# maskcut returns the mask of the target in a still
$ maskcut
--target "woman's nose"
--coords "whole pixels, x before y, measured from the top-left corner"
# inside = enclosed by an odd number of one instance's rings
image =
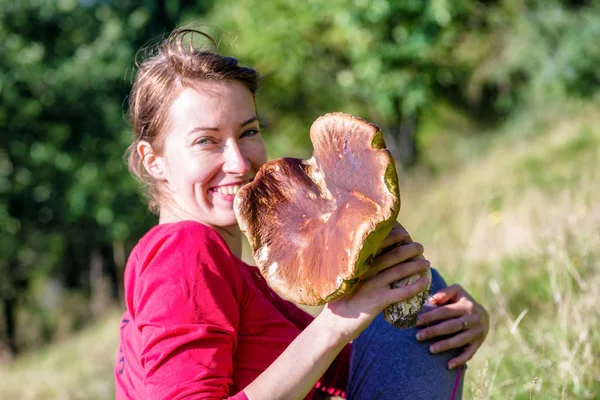
[[[227,173],[241,175],[245,175],[249,171],[250,167],[250,163],[248,159],[244,154],[237,142],[231,140],[226,146],[224,152],[224,160],[223,171]]]

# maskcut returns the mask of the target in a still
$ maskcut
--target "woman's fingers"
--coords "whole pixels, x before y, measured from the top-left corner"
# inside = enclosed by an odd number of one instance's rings
[[[460,348],[478,339],[479,334],[478,329],[470,329],[463,332],[450,337],[450,338],[436,342],[430,345],[430,352],[434,354],[440,353],[448,350],[453,349]]]
[[[461,286],[457,284],[453,284],[453,285],[443,288],[439,290],[430,297],[429,302],[433,304],[445,304],[454,299],[465,290]]]
[[[399,246],[392,249],[381,254],[374,259],[373,262],[367,271],[363,276],[364,280],[378,274],[381,271],[413,258],[417,258],[421,256],[424,250],[422,244],[415,242],[408,244]]]
[[[375,285],[388,287],[390,285],[394,282],[421,272],[425,272],[430,266],[430,262],[424,258],[410,261],[406,261],[384,270],[379,273],[373,278],[371,280]]]
[[[453,349],[462,348],[461,354],[449,361],[448,367],[452,369],[464,364],[471,359],[483,342],[489,328],[489,317],[484,307],[480,305],[459,285],[453,285],[438,291],[432,295],[429,301],[434,307],[430,310],[419,315],[417,325],[420,329],[417,334],[417,340],[444,339],[430,344],[431,353],[438,353]]]
[[[387,292],[385,292],[384,297],[384,304],[385,306],[399,302],[405,300],[422,292],[426,289],[430,282],[428,277],[422,277],[416,281],[411,284],[404,286],[396,288],[389,288]]]
[[[410,241],[410,236],[406,230],[397,221],[391,231],[382,243],[377,253],[378,254],[395,245],[405,243]]]
[[[384,290],[383,299],[385,306],[402,301],[424,291],[431,282],[429,276],[425,276],[408,285],[396,288],[391,288],[390,285],[397,281],[425,271],[429,268],[430,264],[428,260],[424,259],[416,259],[418,260],[408,261],[391,268],[384,270],[373,279],[373,284],[378,286]]]
[[[424,329],[419,330],[416,336],[418,341],[422,341],[431,339],[436,337],[448,335],[458,332],[462,331],[464,329],[464,325],[462,321],[458,318],[454,318],[439,323]]]
[[[421,256],[423,254],[424,250],[423,246],[417,242],[413,242],[408,244],[397,246],[374,258],[371,268],[374,269],[384,269],[404,261]]]
[[[463,352],[458,356],[449,360],[448,365],[448,369],[453,369],[459,366],[464,365],[471,359],[477,350],[481,345],[483,341],[476,341],[471,343],[465,347]]]
[[[465,313],[461,304],[454,303],[438,307],[422,313],[418,315],[418,318],[416,326],[419,327],[423,326],[430,325],[439,321],[442,321],[461,316]]]
[[[342,298],[328,303],[326,307],[333,315],[343,318],[341,323],[349,336],[354,337],[387,306],[404,300],[424,291],[430,283],[429,275],[421,278],[412,283],[395,289],[390,286],[395,281],[426,271],[429,267],[429,262],[423,259],[402,263],[387,269],[369,280],[363,280],[351,294]]]
[[[397,264],[423,255],[423,245],[420,243],[415,242],[395,247],[375,257],[369,268],[369,273],[376,273]]]

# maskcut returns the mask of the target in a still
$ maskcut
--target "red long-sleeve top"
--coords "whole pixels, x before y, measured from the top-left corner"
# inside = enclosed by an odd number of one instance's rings
[[[141,239],[129,257],[125,274],[125,294],[126,308],[120,328],[120,345],[115,367],[116,399],[248,399],[242,390],[261,374],[285,349],[312,320],[311,316],[290,303],[281,299],[266,285],[257,268],[247,265],[233,255],[224,241],[216,231],[197,222],[187,221],[156,226]],[[330,394],[344,396],[349,370],[350,346],[346,346],[316,386]],[[306,398],[312,398],[315,388]]]

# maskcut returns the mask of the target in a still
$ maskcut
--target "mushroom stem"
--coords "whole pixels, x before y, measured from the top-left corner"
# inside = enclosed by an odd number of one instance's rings
[[[430,293],[430,288],[432,276],[429,269],[425,272],[416,274],[392,283],[389,287],[394,288],[405,286],[414,282],[422,277],[427,276],[430,283],[424,291],[410,298],[400,302],[392,304],[384,310],[384,316],[385,320],[397,328],[403,329],[412,327],[416,325],[418,313],[421,311]],[[405,239],[383,250],[385,252],[393,248],[413,242],[408,232]]]

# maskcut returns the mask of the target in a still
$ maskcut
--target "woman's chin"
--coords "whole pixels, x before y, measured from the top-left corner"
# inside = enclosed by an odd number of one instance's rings
[[[223,228],[237,227],[238,224],[232,207],[228,209],[223,209],[219,210],[216,216],[216,225]]]

